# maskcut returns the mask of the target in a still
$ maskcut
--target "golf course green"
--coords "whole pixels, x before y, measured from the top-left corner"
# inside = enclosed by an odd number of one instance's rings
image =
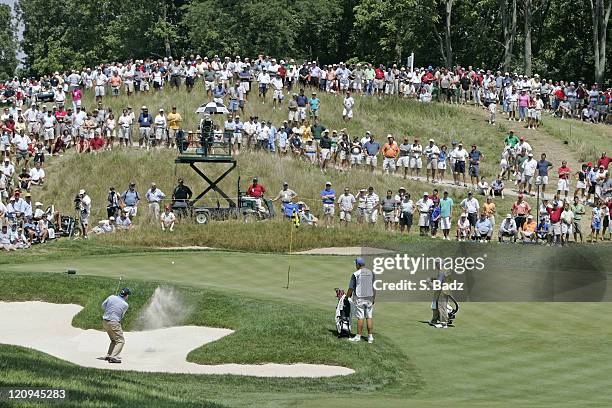
[[[293,255],[216,251],[138,251],[134,249],[110,255],[111,249],[97,248],[72,257],[58,249],[55,256],[7,257],[0,261],[0,301],[43,300],[56,303],[79,303],[86,308],[74,318],[73,326],[96,329],[99,322],[99,301],[114,291],[119,278],[132,289],[127,327],[158,285],[173,285],[198,306],[186,323],[234,328],[237,333],[191,352],[188,360],[207,364],[226,363],[298,362],[333,363],[356,369],[356,375],[323,379],[283,379],[197,375],[151,374],[84,369],[32,350],[11,346],[0,346],[0,386],[18,385],[65,387],[72,391],[72,399],[62,406],[89,407],[123,406],[184,407],[220,406],[295,407],[352,407],[358,405],[377,407],[418,407],[427,406],[490,407],[609,406],[611,394],[607,386],[612,373],[609,356],[612,346],[608,328],[612,322],[607,303],[463,302],[454,328],[438,331],[421,322],[430,318],[430,305],[426,302],[377,302],[375,313],[376,342],[355,344],[334,337],[335,287],[346,288],[353,268],[353,256]],[[285,288],[289,264],[291,268],[289,288]],[[76,269],[77,275],[65,275],[66,269]]]

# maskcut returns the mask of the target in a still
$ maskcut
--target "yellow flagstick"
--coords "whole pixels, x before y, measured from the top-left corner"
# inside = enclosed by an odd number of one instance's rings
[[[292,248],[293,228],[292,226],[290,229],[290,234],[289,253],[289,262],[287,274],[287,283],[286,288],[287,290],[289,288],[290,280],[291,257]]]
[[[289,289],[290,279],[291,256],[292,251],[293,231],[293,227],[291,227],[290,230],[289,254],[289,262],[287,274],[287,282],[286,289]],[[296,210],[294,208],[292,216],[292,222],[294,227],[298,228],[300,224],[299,222],[299,218]]]

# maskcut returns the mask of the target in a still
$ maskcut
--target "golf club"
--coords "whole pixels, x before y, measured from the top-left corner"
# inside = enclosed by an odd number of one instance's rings
[[[119,289],[121,284],[122,278],[122,276],[120,276],[115,292],[116,296],[119,292]]]

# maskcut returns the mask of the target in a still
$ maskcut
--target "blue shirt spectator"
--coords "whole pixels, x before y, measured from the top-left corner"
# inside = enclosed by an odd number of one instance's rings
[[[138,123],[140,127],[150,127],[153,121],[153,117],[150,114],[146,113],[140,113],[138,120]]]
[[[548,176],[548,172],[549,168],[553,166],[551,162],[550,162],[545,159],[538,161],[537,165],[538,173],[539,176]]]
[[[367,153],[369,156],[373,156],[377,155],[380,149],[380,144],[377,142],[372,140],[368,140],[364,145],[365,150],[366,148]]]
[[[335,200],[335,190],[331,188],[325,188],[325,189],[321,191],[320,196],[321,194],[323,204],[334,204]]]
[[[298,107],[305,107],[308,102],[308,98],[305,95],[301,94],[297,96],[296,100]]]

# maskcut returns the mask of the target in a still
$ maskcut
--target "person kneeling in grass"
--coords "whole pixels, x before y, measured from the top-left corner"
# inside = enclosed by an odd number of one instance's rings
[[[162,231],[166,231],[167,227],[171,233],[172,232],[173,232],[174,225],[176,220],[176,217],[172,210],[171,206],[170,205],[166,205],[165,207],[165,211],[160,215],[161,225]]]
[[[520,227],[519,232],[520,237],[523,243],[534,243],[536,240],[536,229],[537,225],[532,215],[528,215],[525,223]]]
[[[369,269],[365,268],[365,262],[363,258],[359,257],[355,261],[355,265],[356,271],[352,274],[347,293],[347,298],[352,299],[352,304],[355,308],[356,312],[355,314],[358,320],[357,333],[354,337],[348,341],[357,342],[361,341],[363,328],[364,318],[366,321],[368,336],[368,343],[373,343],[374,339],[373,334],[373,307],[375,300],[374,275]]]

